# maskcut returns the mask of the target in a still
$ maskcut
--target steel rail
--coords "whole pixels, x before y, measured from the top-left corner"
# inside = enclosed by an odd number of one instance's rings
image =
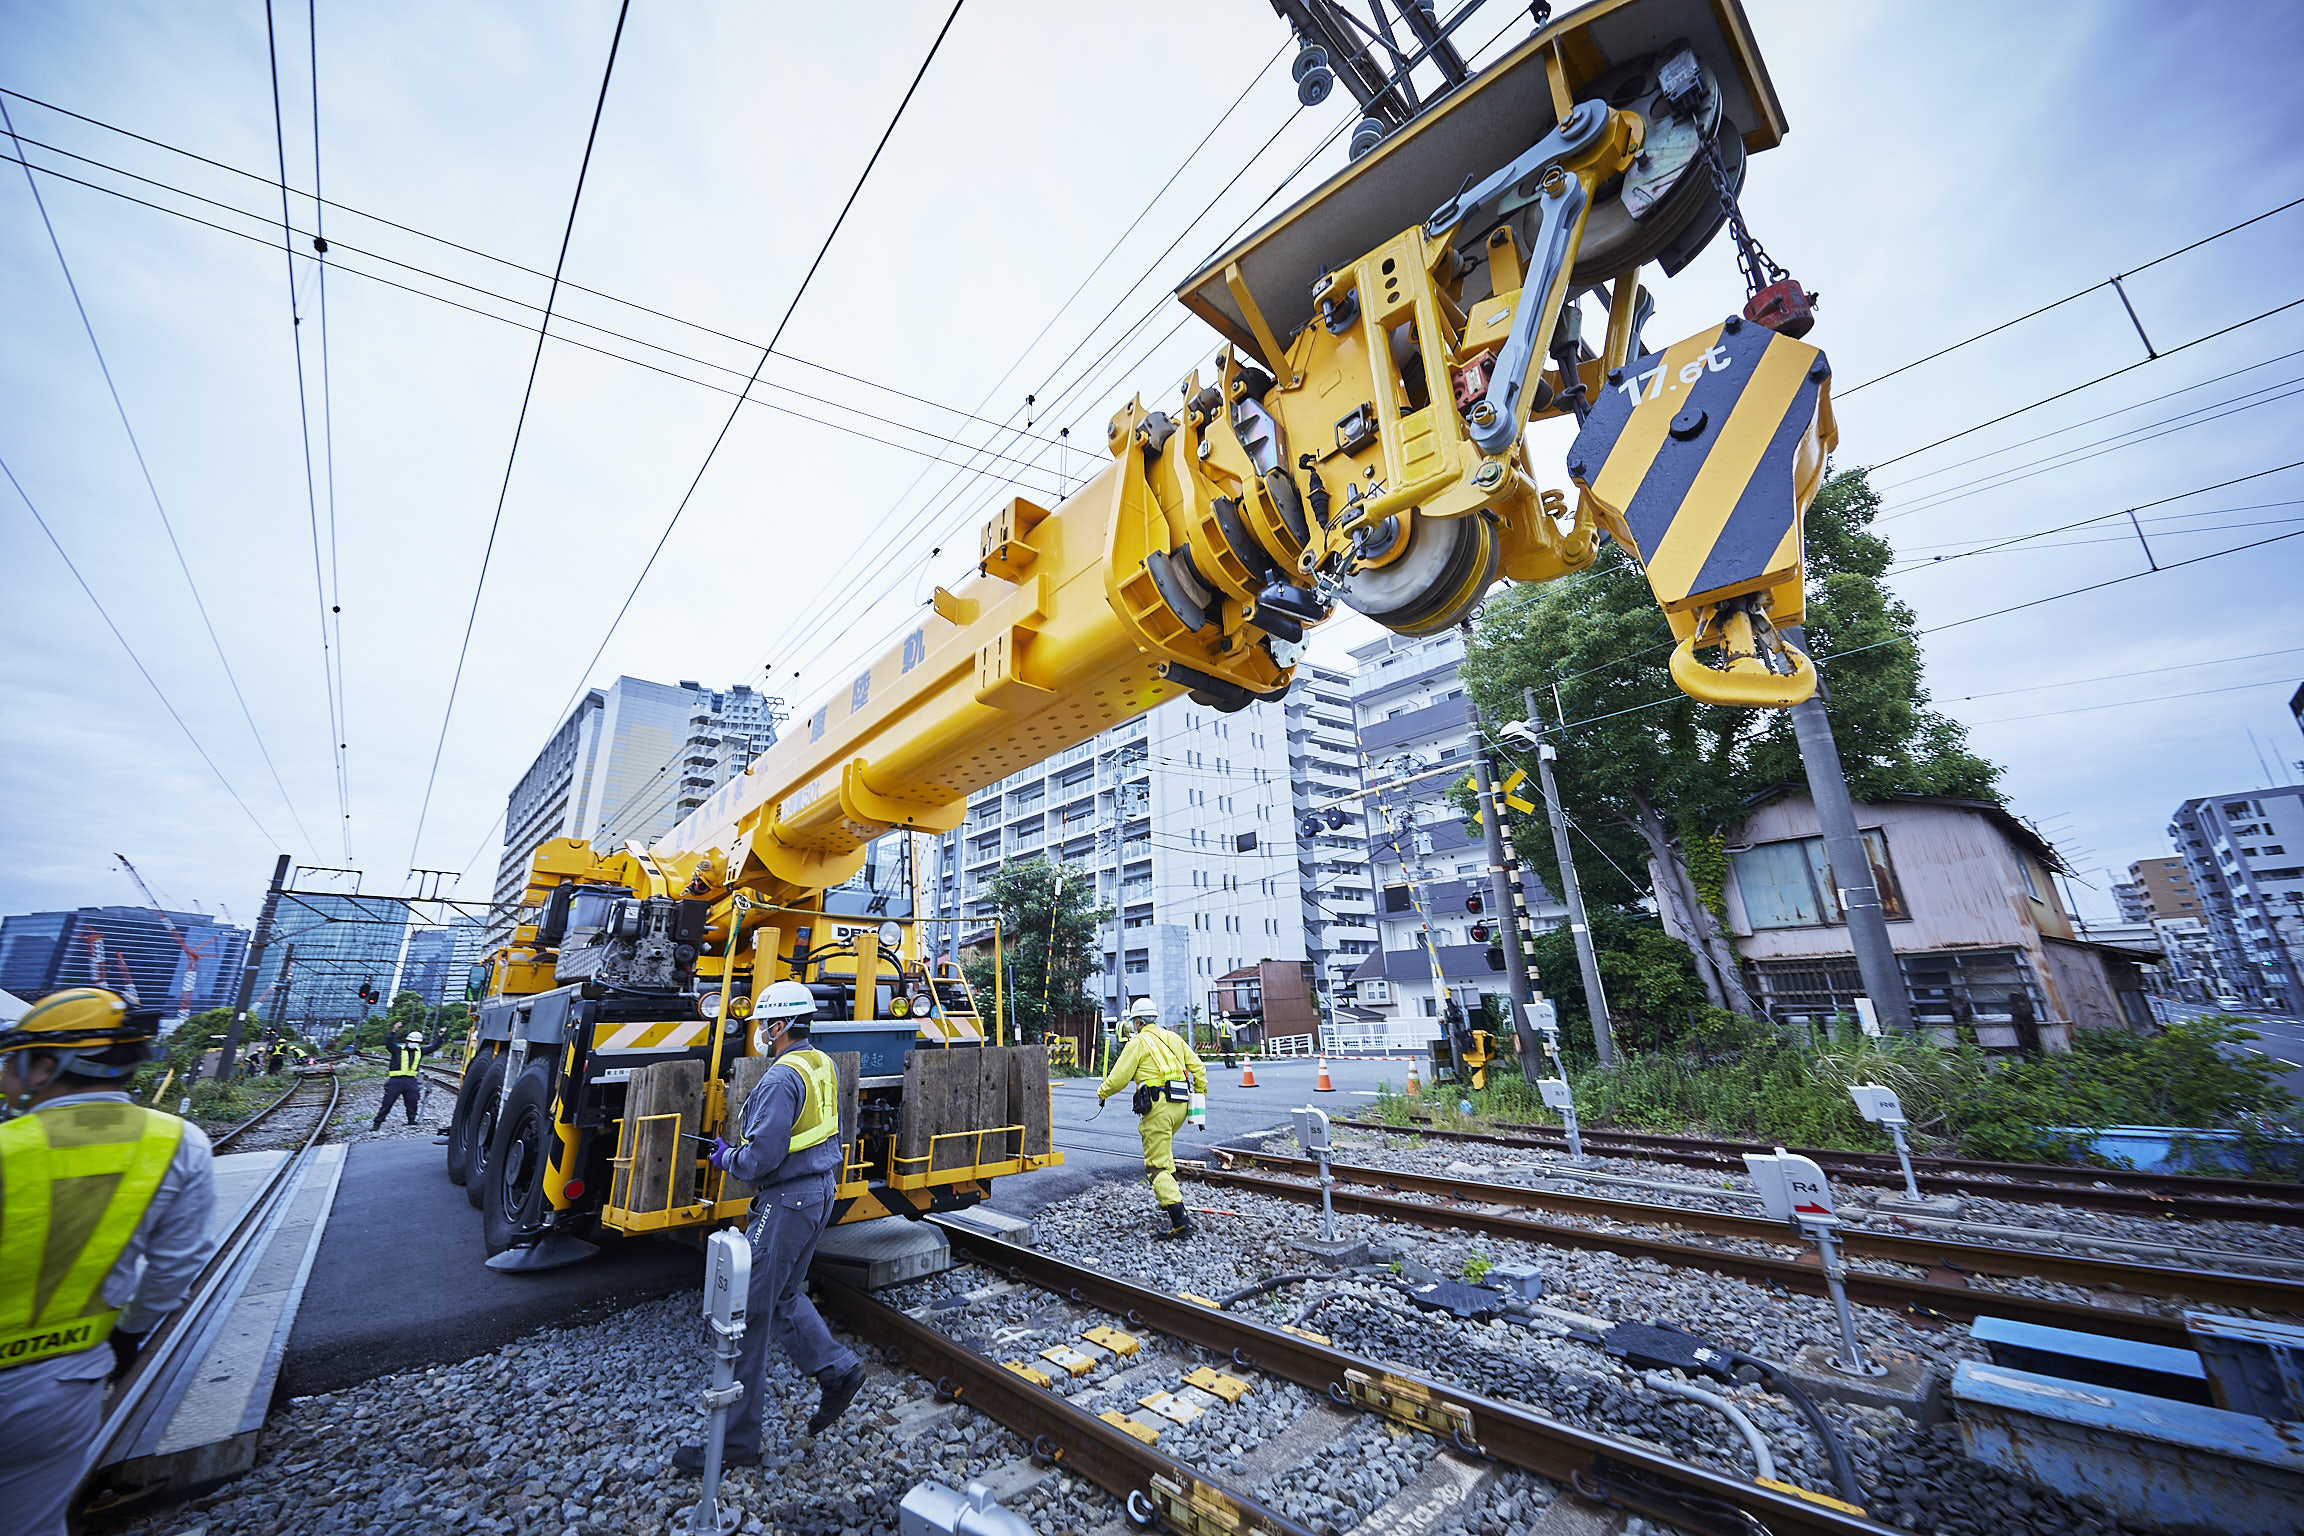
[[[1167,1294],[940,1221],[953,1249],[1005,1274],[1209,1350],[1229,1354],[1235,1368],[1260,1371],[1298,1384],[1343,1406],[1362,1406],[1394,1417],[1453,1427],[1441,1436],[1459,1449],[1584,1489],[1599,1487],[1622,1506],[1691,1531],[1749,1536],[1754,1523],[1779,1536],[1888,1536],[1892,1529],[1835,1507],[1672,1458],[1660,1451],[1567,1424],[1522,1405],[1495,1399],[1195,1301]],[[1019,1380],[1016,1387],[1037,1401],[1060,1400]],[[939,1353],[960,1349],[953,1341],[934,1335]],[[973,1356],[994,1374],[1009,1375],[995,1363]]]
[[[1266,1532],[1273,1536],[1313,1536],[1312,1532],[1243,1494],[1213,1480],[1055,1394],[1035,1386],[979,1352],[860,1291],[820,1274],[815,1282],[820,1300],[849,1323],[850,1331],[901,1357],[912,1369],[936,1383],[940,1395],[984,1412],[1032,1444],[1035,1458],[1069,1467],[1123,1501],[1129,1512],[1178,1500],[1209,1519],[1208,1531]],[[1172,1516],[1163,1522],[1183,1531],[1193,1528]]]
[[[87,1475],[74,1502],[84,1509],[106,1507],[89,1503],[89,1494],[104,1469],[119,1459],[123,1441],[140,1423],[145,1404],[175,1376],[173,1370],[187,1342],[199,1336],[210,1312],[231,1289],[239,1271],[262,1235],[270,1229],[297,1170],[323,1137],[340,1101],[341,1082],[329,1073],[329,1101],[300,1146],[287,1154],[246,1206],[195,1279],[185,1303],[162,1321],[126,1376],[116,1386],[95,1437]],[[280,1103],[314,1080],[306,1077]]]
[[[2304,1201],[2304,1181],[2259,1180],[2048,1163],[2004,1161],[1912,1153],[1914,1168],[1995,1177],[2021,1177],[2036,1182],[2102,1183],[2157,1192]],[[1584,1138],[1664,1145],[1695,1150],[1768,1153],[1776,1150],[1774,1144],[1607,1127],[1581,1129]],[[1901,1175],[1895,1152],[1835,1148],[1785,1148],[1811,1157]],[[1498,1122],[1492,1126],[1496,1132],[1565,1140],[1562,1128],[1532,1123]],[[1429,1117],[1419,1112],[1414,1117],[1419,1124],[1428,1123]]]
[[[1819,1296],[1827,1294],[1822,1270],[1812,1264],[1541,1221],[1508,1214],[1439,1207],[1406,1199],[1336,1190],[1331,1196],[1335,1209],[1441,1230],[1471,1228],[1532,1243],[1647,1258],[1676,1267],[1699,1268]],[[2191,1345],[2182,1321],[2093,1306],[2037,1299],[1850,1270],[1843,1285],[1853,1301],[1925,1319],[1967,1321],[1986,1313],[2015,1320],[2189,1349]],[[1177,1165],[1178,1177],[1316,1206],[1322,1198],[1319,1188],[1269,1176]]]
[[[212,1150],[221,1150],[229,1146],[242,1135],[264,1122],[303,1089],[307,1078],[297,1078],[280,1096],[246,1120],[215,1136],[211,1141]]]
[[[2128,1173],[2132,1187],[2096,1188],[2093,1183],[2029,1181],[1920,1171],[1924,1159],[1915,1156],[1915,1181],[1925,1191],[2137,1214],[2304,1225],[2304,1186],[2286,1199],[2212,1196],[2194,1192],[2191,1186],[2225,1188],[2246,1182]],[[1664,1146],[1626,1134],[1581,1130],[1586,1148],[1593,1153],[1743,1171],[1742,1151],[1773,1151],[1755,1144],[1725,1142]],[[1447,1141],[1555,1152],[1566,1150],[1565,1132],[1544,1126],[1511,1126],[1512,1134],[1460,1130],[1420,1124],[1392,1125],[1355,1118],[1338,1122],[1353,1129]],[[1848,1156],[1871,1158],[1873,1154],[1843,1154],[1830,1149],[1802,1149],[1826,1170],[1872,1182],[1897,1182],[1902,1175],[1891,1157],[1884,1166],[1837,1161]],[[2047,1165],[1973,1163],[1972,1168],[2030,1172]],[[2107,1184],[2119,1170],[2057,1170],[2076,1181],[2102,1173]],[[2288,1189],[2259,1182],[2246,1183],[2250,1189]],[[2185,1190],[2164,1193],[2180,1178]]]
[[[1843,1224],[1834,1237],[1846,1252],[1888,1261],[2007,1277],[2044,1279],[2096,1289],[2118,1286],[2128,1291],[2304,1315],[2304,1282],[2259,1276],[1922,1237]],[[1505,1183],[1474,1184],[1451,1178],[1330,1161],[1330,1172],[1340,1181],[1455,1199],[1474,1205],[1505,1205],[1654,1226],[1672,1226],[1710,1235],[1798,1246],[1784,1225],[1772,1219],[1620,1199],[1541,1190]],[[1218,1154],[1245,1167],[1264,1166],[1297,1176],[1317,1176],[1318,1164],[1310,1160],[1269,1152],[1219,1147]],[[2082,1234],[2058,1234],[2084,1241]]]

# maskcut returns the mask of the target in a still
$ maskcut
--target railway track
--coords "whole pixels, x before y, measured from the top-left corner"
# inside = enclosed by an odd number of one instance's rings
[[[316,1143],[335,1110],[340,1094],[340,1086],[334,1074],[317,1073],[297,1078],[283,1094],[248,1119],[211,1138],[212,1149],[217,1152],[238,1152],[275,1149],[255,1144],[260,1141],[275,1142],[282,1137],[301,1140],[294,1150],[300,1153]],[[325,1103],[311,1124],[285,1127],[275,1124],[275,1117],[289,1111],[288,1119],[296,1119],[290,1104],[301,1097],[303,1103],[294,1108],[308,1111],[324,1097]]]
[[[1310,1460],[1367,1414],[1431,1435],[1459,1458],[1540,1475],[1594,1498],[1693,1532],[1746,1536],[1757,1526],[1782,1536],[1887,1532],[1852,1506],[1781,1483],[1764,1484],[1676,1458],[1654,1447],[1569,1425],[1525,1407],[1341,1349],[1317,1334],[1287,1330],[1222,1308],[1207,1298],[1171,1296],[1087,1267],[945,1225],[953,1249],[1009,1287],[1030,1286],[1063,1306],[1076,1333],[1095,1326],[1120,1331],[1124,1349],[1145,1363],[1182,1372],[1205,1352],[1219,1363],[1191,1374],[1228,1399],[1285,1382],[1313,1393],[1315,1404],[1303,1417],[1315,1435],[1284,1451],[1295,1461]],[[1036,1372],[1047,1384],[923,1320],[837,1282],[819,1281],[819,1296],[849,1327],[936,1384],[939,1396],[978,1409],[1030,1443],[1035,1459],[1064,1466],[1122,1500],[1133,1520],[1190,1532],[1298,1536],[1308,1530],[1223,1478],[1169,1456],[1109,1413],[1089,1413],[1060,1362]],[[1167,1361],[1148,1334],[1172,1341]],[[1274,1437],[1283,1443],[1298,1432],[1291,1425]]]
[[[287,1154],[243,1207],[228,1230],[218,1235],[215,1252],[196,1278],[184,1304],[162,1322],[108,1400],[79,1502],[85,1512],[114,1507],[102,1490],[105,1470],[124,1456],[151,1414],[163,1411],[184,1390],[186,1375],[198,1369],[201,1339],[239,1293],[252,1265],[262,1256],[266,1236],[296,1183],[301,1163],[322,1142],[341,1098],[341,1085],[333,1074],[318,1074],[301,1079],[263,1111],[212,1140],[218,1150],[284,1150]],[[288,1131],[292,1143],[278,1148],[253,1149],[237,1145],[240,1139],[272,1123],[273,1117],[301,1096],[312,1113],[306,1122]]]
[[[1916,1156],[1912,1158],[1917,1185],[1925,1192],[2062,1205],[2117,1213],[2304,1225],[2304,1184]],[[1745,1172],[1743,1153],[1775,1151],[1765,1144],[1583,1128],[1579,1133],[1586,1154]],[[1565,1131],[1540,1125],[1505,1124],[1488,1131],[1461,1130],[1422,1123],[1396,1125],[1357,1117],[1337,1123],[1356,1130],[1432,1140],[1552,1152],[1567,1151]],[[1795,1147],[1833,1177],[1861,1183],[1900,1183],[1902,1176],[1895,1155]]]
[[[1997,1292],[1973,1291],[1967,1314],[1945,1304],[1940,1292],[1963,1289],[1965,1274],[2049,1280],[2094,1290],[2204,1302],[2304,1316],[2304,1281],[2185,1266],[2167,1266],[1872,1230],[1850,1223],[1840,1227],[1835,1238],[1848,1256],[1925,1268],[1931,1280],[1895,1283],[1927,1287],[1902,1305],[1948,1316],[1973,1316],[1977,1307],[2003,1314],[2009,1306],[2034,1304]],[[1475,1183],[1442,1176],[1332,1162],[1329,1171],[1340,1182],[1438,1198],[1452,1204],[1420,1207],[1452,1227],[1500,1216],[1504,1207],[1797,1248],[1782,1224],[1765,1217],[1743,1216],[1688,1207],[1536,1189],[1498,1181]],[[1242,1172],[1262,1166],[1292,1176],[1285,1198],[1318,1204],[1317,1177],[1318,1165],[1310,1160],[1261,1150],[1218,1148],[1217,1153]],[[1658,1243],[1650,1257],[1699,1266],[1730,1251],[1691,1243]],[[1581,1233],[1585,1241],[1573,1245],[1622,1248],[1624,1234],[1543,1222],[1556,1243],[1563,1232]],[[1214,1184],[1232,1175],[1179,1170]],[[1277,1194],[1268,1179],[1243,1186]]]

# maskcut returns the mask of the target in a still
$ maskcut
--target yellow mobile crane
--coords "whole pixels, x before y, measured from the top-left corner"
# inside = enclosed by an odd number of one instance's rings
[[[1308,630],[1342,602],[1400,634],[1429,634],[1462,621],[1497,580],[1548,581],[1591,564],[1603,532],[1641,563],[1680,643],[1671,670],[1688,694],[1715,704],[1787,708],[1813,693],[1814,668],[1775,632],[1802,616],[1801,520],[1835,439],[1824,355],[1800,341],[1811,301],[1752,245],[1735,208],[1747,158],[1780,142],[1785,120],[1737,0],[1601,0],[1548,23],[1478,75],[1460,60],[1429,6],[1398,5],[1409,41],[1386,44],[1329,0],[1272,0],[1297,33],[1299,98],[1316,103],[1342,77],[1365,110],[1348,168],[1183,283],[1177,296],[1227,342],[1164,409],[1135,400],[1109,421],[1110,464],[1055,507],[1017,497],[988,518],[974,577],[933,595],[932,612],[653,847],[546,843],[524,896],[536,910],[488,965],[449,1161],[484,1212],[495,1267],[536,1268],[588,1254],[587,1232],[696,1231],[743,1215],[750,1192],[700,1163],[693,1135],[724,1125],[761,1068],[742,1027],[753,993],[780,979],[804,980],[821,999],[815,1042],[843,1064],[841,1220],[966,1205],[996,1177],[1052,1163],[1044,1054],[1006,1042],[955,974],[930,974],[913,925],[838,919],[824,902],[883,834],[957,829],[970,793],[1182,694],[1222,712],[1285,694]],[[1645,349],[1643,265],[1677,273],[1724,225],[1734,232],[1754,296],[1746,311],[1663,349]],[[1525,428],[1555,418],[1576,422],[1565,487],[1540,487]],[[1432,101],[1418,100],[1410,71],[1428,60],[1448,78]],[[1592,345],[1577,300],[1589,293],[1606,311]]]

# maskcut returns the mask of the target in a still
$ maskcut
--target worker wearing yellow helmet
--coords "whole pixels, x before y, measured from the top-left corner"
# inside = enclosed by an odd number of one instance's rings
[[[1149,999],[1136,999],[1122,1023],[1131,1037],[1098,1090],[1100,1103],[1133,1084],[1137,1086],[1132,1107],[1139,1114],[1143,1159],[1157,1202],[1168,1219],[1168,1226],[1154,1228],[1153,1237],[1165,1239],[1189,1237],[1191,1229],[1175,1174],[1173,1136],[1184,1124],[1193,1092],[1207,1092],[1206,1069],[1187,1040],[1159,1025],[1157,1006]]]
[[[214,1204],[211,1148],[202,1131],[169,1114],[136,1105],[122,1089],[157,1037],[157,1011],[132,1008],[118,993],[78,987],[49,995],[12,1023],[0,1023],[0,1095],[9,1118],[0,1125],[0,1502],[10,1529],[31,1536],[63,1536],[67,1502],[87,1470],[107,1376],[127,1370],[148,1331],[181,1304],[214,1247],[208,1231]]]

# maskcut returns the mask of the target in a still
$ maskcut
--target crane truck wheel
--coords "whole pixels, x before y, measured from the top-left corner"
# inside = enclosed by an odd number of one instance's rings
[[[516,1238],[540,1225],[545,1213],[544,1179],[553,1144],[552,1125],[552,1063],[540,1060],[527,1064],[515,1081],[495,1128],[485,1167],[473,1182],[482,1186],[483,1237],[490,1256],[511,1247]]]
[[[482,1206],[486,1170],[495,1132],[505,1066],[501,1052],[492,1052],[478,1074],[467,1073],[467,1087],[477,1076],[477,1084],[465,1133],[465,1155],[462,1166],[463,1177],[457,1181],[464,1185],[469,1202],[475,1209]]]
[[[472,1132],[481,1080],[496,1057],[496,1051],[486,1050],[470,1063],[463,1075],[449,1124],[449,1134],[446,1151],[446,1170],[451,1183],[461,1186],[466,1184]]]

